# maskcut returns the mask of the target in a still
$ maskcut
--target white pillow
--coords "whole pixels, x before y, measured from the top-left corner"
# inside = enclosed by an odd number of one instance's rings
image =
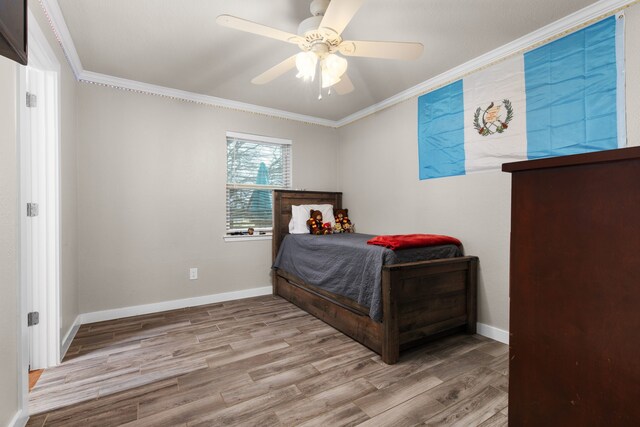
[[[289,226],[289,234],[308,234],[309,230],[306,224],[307,221],[310,217],[310,210],[320,210],[322,213],[324,222],[330,222],[332,229],[335,224],[335,220],[333,212],[333,206],[329,204],[322,205],[292,205],[292,217]]]

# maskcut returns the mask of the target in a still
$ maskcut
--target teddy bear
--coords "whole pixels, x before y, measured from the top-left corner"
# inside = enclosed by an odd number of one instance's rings
[[[323,234],[323,220],[321,211],[317,210],[310,210],[310,217],[307,221],[307,225],[311,234],[319,235]]]
[[[341,228],[341,232],[346,233],[350,233],[354,232],[353,230],[353,226],[348,216],[348,209],[337,209],[335,212],[335,220],[336,224],[340,224]]]
[[[336,222],[335,223],[333,227],[333,233],[342,233],[342,227],[340,223]]]
[[[331,234],[333,233],[333,230],[330,222],[327,222],[323,224],[322,229],[324,235]]]

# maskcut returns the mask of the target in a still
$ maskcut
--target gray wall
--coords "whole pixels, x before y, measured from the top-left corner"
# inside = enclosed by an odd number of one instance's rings
[[[417,101],[410,100],[347,126],[339,130],[343,154],[339,159],[339,189],[344,192],[344,204],[359,232],[379,234],[428,233],[454,235],[462,241],[467,254],[479,256],[480,264],[478,303],[479,307],[479,322],[508,330],[508,270],[510,214],[510,177],[499,172],[488,172],[456,177],[420,181],[418,177],[417,142]]]
[[[344,205],[350,209],[350,216],[360,232],[393,233],[426,232],[450,234],[459,237],[464,243],[466,252],[480,257],[479,310],[479,322],[508,331],[508,308],[510,207],[510,176],[497,171],[472,174],[464,176],[419,181],[418,174],[417,132],[417,99],[412,99],[339,129],[342,153],[339,159],[339,189],[344,192]],[[626,11],[626,33],[627,128],[629,145],[640,145],[640,54],[640,5],[636,5]]]
[[[78,208],[81,213],[78,218],[80,299],[81,312],[90,312],[253,288],[270,285],[271,241],[224,242],[226,210],[226,130],[293,139],[293,185],[297,188],[335,190],[337,186],[336,152],[337,132],[329,128],[119,90],[83,83],[79,90]],[[199,267],[199,280],[188,281],[189,267]]]
[[[7,425],[18,409],[18,330],[18,273],[17,264],[18,260],[17,231],[18,163],[16,137],[16,64],[0,56],[0,311],[2,315],[0,325],[0,392],[0,425]]]
[[[294,139],[294,186],[300,188],[344,191],[344,202],[361,232],[382,233],[435,232],[455,235],[463,240],[467,253],[480,256],[479,322],[508,330],[508,287],[510,204],[510,176],[497,171],[420,182],[417,177],[416,104],[415,98],[337,130],[107,88],[82,83],[78,100],[78,168],[79,246],[80,312],[88,312],[265,286],[269,284],[270,241],[224,243],[225,194],[224,131],[232,130]],[[634,119],[640,109],[638,80],[640,37],[640,5],[627,10],[627,92],[629,141],[636,145],[640,131],[638,121]],[[186,271],[193,266],[200,268],[200,280],[189,282]]]

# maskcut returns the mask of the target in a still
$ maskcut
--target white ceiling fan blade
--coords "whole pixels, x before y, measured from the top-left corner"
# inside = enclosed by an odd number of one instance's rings
[[[220,15],[216,18],[216,22],[220,25],[234,29],[259,35],[295,44],[298,44],[300,37],[294,34],[283,31],[267,26],[229,15]]]
[[[340,81],[334,85],[332,87],[338,95],[343,95],[348,94],[354,90],[354,85],[349,77],[345,72],[342,76]]]
[[[423,52],[424,47],[421,43],[411,42],[395,42],[373,41],[345,41],[339,45],[339,52],[346,56],[367,57],[388,59],[411,60],[417,59]]]
[[[340,35],[364,2],[364,0],[331,0],[322,20],[320,26],[322,28],[327,28],[333,30],[339,35]]]
[[[296,66],[296,55],[293,55],[251,80],[252,84],[265,84],[273,80],[282,75]]]

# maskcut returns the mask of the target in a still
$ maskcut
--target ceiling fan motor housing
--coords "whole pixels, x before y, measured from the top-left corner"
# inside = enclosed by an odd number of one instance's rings
[[[308,18],[303,21],[299,24],[298,31],[298,35],[304,37],[308,33],[317,31],[324,16],[320,15],[316,15]]]
[[[302,50],[307,51],[313,51],[318,54],[325,53],[331,53],[335,52],[343,39],[333,30],[329,28],[320,28],[324,15],[329,5],[330,0],[313,0],[310,6],[310,10],[313,16],[310,17],[301,22],[298,28],[298,35],[303,39],[299,45]],[[319,46],[317,45],[325,45],[326,49]]]

